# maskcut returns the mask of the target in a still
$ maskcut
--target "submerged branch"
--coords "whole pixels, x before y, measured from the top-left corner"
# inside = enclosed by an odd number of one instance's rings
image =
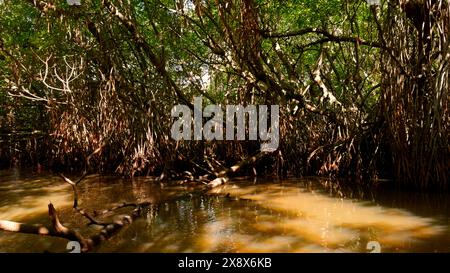
[[[48,204],[48,211],[51,222],[50,226],[41,225],[37,224],[33,225],[29,224],[10,221],[4,220],[0,220],[0,230],[9,232],[13,232],[39,235],[57,237],[65,239],[72,241],[78,241],[82,247],[82,251],[89,251],[89,245],[88,241],[81,236],[78,232],[73,230],[66,227],[60,222],[57,212],[52,203]]]
[[[39,225],[33,225],[24,223],[20,223],[6,220],[0,220],[0,230],[11,232],[23,233],[57,237],[73,241],[77,241],[80,243],[82,252],[88,252],[101,243],[114,235],[124,227],[132,223],[135,219],[141,215],[141,212],[144,207],[151,205],[151,203],[146,202],[139,204],[131,204],[127,203],[102,211],[101,214],[117,210],[121,208],[130,207],[135,207],[135,209],[129,214],[124,215],[118,220],[108,223],[103,223],[98,221],[88,214],[85,210],[78,208],[78,202],[75,201],[78,197],[77,184],[81,182],[82,178],[78,179],[76,183],[61,174],[60,175],[64,180],[64,181],[72,186],[74,191],[74,209],[81,215],[89,220],[88,226],[92,224],[103,226],[100,232],[88,238],[83,237],[80,233],[63,225],[60,220],[56,210],[51,202],[48,206],[48,211],[51,222],[51,226]]]
[[[239,171],[244,167],[251,164],[254,164],[260,160],[265,156],[273,152],[267,152],[261,151],[256,154],[252,156],[248,157],[236,164],[229,168],[226,168],[218,173],[216,178],[211,181],[206,185],[209,187],[216,187],[226,183],[229,181],[229,176],[235,174]]]

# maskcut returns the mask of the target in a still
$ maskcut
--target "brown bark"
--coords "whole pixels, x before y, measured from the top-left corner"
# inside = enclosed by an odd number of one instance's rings
[[[260,160],[265,156],[269,154],[269,152],[265,152],[261,151],[256,154],[252,156],[248,157],[236,164],[229,168],[227,168],[221,171],[216,175],[218,177],[207,183],[208,187],[216,187],[226,183],[229,181],[229,176],[236,174],[239,171],[244,167],[255,163]]]
[[[100,244],[104,241],[109,239],[126,226],[132,223],[140,214],[142,207],[150,205],[150,203],[134,204],[123,204],[103,211],[102,214],[122,208],[129,207],[136,207],[129,215],[123,215],[120,219],[110,223],[103,223],[98,221],[84,210],[78,207],[78,195],[77,184],[81,182],[85,177],[85,174],[75,182],[71,180],[63,175],[61,175],[64,181],[72,186],[74,193],[74,210],[89,220],[89,224],[101,225],[103,227],[99,233],[89,238],[85,238],[78,232],[63,225],[60,220],[56,210],[51,202],[48,206],[48,209],[51,225],[47,226],[38,224],[34,225],[5,220],[0,220],[0,231],[23,233],[63,238],[72,241],[77,241],[80,243],[82,252],[88,252]]]

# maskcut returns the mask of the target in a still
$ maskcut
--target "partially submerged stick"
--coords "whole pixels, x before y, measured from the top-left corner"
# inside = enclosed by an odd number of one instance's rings
[[[71,241],[76,241],[80,243],[82,253],[83,252],[87,252],[113,236],[124,227],[130,224],[141,215],[141,212],[144,207],[152,204],[147,202],[140,204],[135,204],[127,203],[105,210],[100,214],[104,214],[118,209],[128,207],[134,207],[135,209],[129,214],[124,215],[118,220],[108,223],[104,223],[97,220],[89,214],[83,209],[78,207],[78,192],[77,185],[87,176],[84,174],[75,182],[61,174],[61,176],[65,182],[71,185],[74,193],[74,200],[73,207],[75,211],[90,221],[88,225],[93,224],[103,226],[99,233],[88,238],[83,237],[80,233],[63,225],[53,204],[49,202],[48,211],[51,224],[47,226],[48,225],[35,224],[35,225],[5,220],[0,220],[0,230],[11,232],[33,234],[45,236],[59,237]]]
[[[223,170],[217,174],[217,178],[214,179],[207,184],[211,188],[219,186],[228,182],[229,180],[229,176],[235,174],[239,171],[244,167],[248,165],[253,164],[260,160],[265,156],[271,153],[267,152],[261,151],[256,154],[252,156],[248,157],[231,167]]]

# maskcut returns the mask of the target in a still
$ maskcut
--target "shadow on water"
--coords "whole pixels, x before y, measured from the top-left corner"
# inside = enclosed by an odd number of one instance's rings
[[[212,193],[217,195],[194,196],[188,200],[162,204],[115,239],[102,246],[98,251],[151,252],[369,252],[366,248],[368,241],[379,241],[384,252],[432,252],[437,251],[448,252],[450,247],[448,216],[445,211],[423,209],[420,216],[407,209],[408,201],[404,207],[380,205],[376,200],[361,200],[346,198],[344,193],[337,197],[330,193],[319,183],[298,180],[279,183],[260,183],[256,185],[242,181],[215,189]],[[414,197],[406,193],[402,200]]]
[[[143,177],[129,181],[111,177],[90,176],[81,186],[81,206],[93,210],[104,209],[121,202],[150,202],[154,204],[147,209],[142,217],[98,248],[97,252],[368,252],[366,246],[369,241],[379,241],[383,252],[450,252],[449,198],[446,194],[429,195],[386,190],[380,188],[368,190],[336,188],[319,179],[272,181],[260,181],[256,184],[250,181],[237,181],[213,190],[208,194],[186,196],[172,199],[188,189],[178,185],[164,186]],[[18,177],[5,175],[0,177],[0,219],[20,221],[47,223],[48,219],[46,211],[48,200],[52,201],[60,212],[63,222],[69,226],[78,228],[85,235],[96,231],[86,227],[86,221],[71,211],[72,189],[53,176]],[[0,252],[37,252],[47,251],[64,252],[66,241],[58,239],[0,232]]]

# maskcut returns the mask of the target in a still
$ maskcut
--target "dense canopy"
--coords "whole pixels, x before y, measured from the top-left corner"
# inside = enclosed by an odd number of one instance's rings
[[[383,0],[377,5],[370,5],[362,0],[284,0],[81,0],[79,4],[63,0],[0,0],[0,165],[43,166],[58,170],[115,173],[128,176],[157,175],[163,178],[181,176],[194,180],[206,175],[209,180],[232,172],[223,170],[237,164],[240,172],[270,175],[328,175],[346,177],[365,182],[378,178],[391,178],[404,187],[449,189],[450,145],[449,91],[450,53],[450,8],[446,0]],[[258,141],[174,141],[170,135],[172,123],[171,108],[178,103],[192,107],[193,97],[203,97],[203,104],[232,105],[280,105],[280,146],[274,153],[261,155]]]

